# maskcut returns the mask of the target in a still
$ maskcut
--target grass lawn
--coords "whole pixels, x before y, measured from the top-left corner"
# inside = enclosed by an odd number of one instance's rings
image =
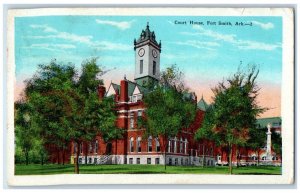
[[[80,165],[80,174],[228,174],[228,167],[204,167],[204,168],[196,166],[167,166],[167,170],[165,170],[163,165]],[[15,173],[17,175],[26,175],[61,174],[74,174],[74,165],[59,165],[55,164],[39,165],[38,164],[24,165],[18,164],[14,166],[16,170]],[[277,175],[281,175],[281,167],[267,166],[258,166],[260,167],[253,166],[245,167],[233,168],[233,174],[243,175],[252,174]]]

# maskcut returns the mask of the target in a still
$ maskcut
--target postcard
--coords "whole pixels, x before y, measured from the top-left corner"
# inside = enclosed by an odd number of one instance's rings
[[[290,8],[174,8],[121,8],[64,8],[12,9],[8,11],[7,30],[7,99],[7,177],[9,186],[25,186],[71,184],[292,184],[294,180],[294,18],[294,10]]]

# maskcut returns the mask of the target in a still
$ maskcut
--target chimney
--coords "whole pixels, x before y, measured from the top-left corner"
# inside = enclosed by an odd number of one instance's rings
[[[106,92],[106,90],[105,86],[101,85],[99,85],[98,88],[98,96],[101,101],[103,99]]]
[[[128,84],[127,80],[121,80],[120,87],[120,102],[127,102],[128,100]]]

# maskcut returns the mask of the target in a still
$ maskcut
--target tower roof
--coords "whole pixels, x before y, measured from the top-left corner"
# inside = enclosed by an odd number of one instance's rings
[[[207,110],[209,106],[205,101],[203,98],[203,94],[200,100],[197,104],[197,108],[203,111],[206,111]]]
[[[149,24],[147,21],[147,25],[145,29],[143,30],[142,31],[138,40],[135,39],[134,41],[135,49],[138,44],[141,44],[145,42],[146,43],[148,41],[152,43],[159,48],[160,51],[161,46],[161,42],[158,43],[156,40],[155,32],[150,30]]]

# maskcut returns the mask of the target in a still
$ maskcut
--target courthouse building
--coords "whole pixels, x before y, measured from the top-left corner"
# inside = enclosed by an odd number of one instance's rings
[[[99,98],[108,97],[114,97],[118,110],[117,127],[125,130],[124,138],[105,143],[99,135],[92,141],[81,143],[79,149],[80,153],[79,164],[163,164],[174,165],[200,165],[204,164],[208,166],[223,165],[228,164],[228,157],[221,147],[216,147],[213,141],[204,140],[198,141],[193,140],[196,132],[200,127],[204,117],[205,112],[209,105],[204,101],[203,97],[198,101],[195,93],[189,93],[187,97],[197,106],[196,118],[189,128],[185,128],[175,137],[167,141],[167,149],[165,155],[164,142],[163,137],[156,138],[151,136],[144,138],[145,129],[138,127],[138,119],[144,116],[145,107],[143,101],[143,97],[149,91],[144,85],[151,81],[158,81],[160,74],[160,59],[162,48],[161,42],[157,42],[154,31],[151,31],[148,24],[142,31],[138,39],[134,40],[135,62],[134,71],[135,69],[134,80],[127,80],[125,76],[119,83],[111,83],[107,89],[103,86],[99,86],[98,90]],[[258,159],[262,160],[266,159],[266,152],[270,150],[270,147],[262,149],[261,157],[258,158],[253,151],[244,149],[240,153],[240,163],[251,163]],[[265,129],[269,123],[278,125],[269,125],[271,131],[275,129],[277,133],[281,131],[281,121],[279,117],[275,119],[261,121]],[[74,156],[76,156],[76,144],[72,143],[69,148],[71,150],[63,156],[71,163],[74,163]],[[49,160],[55,162],[62,160],[62,155],[58,158],[52,155]],[[280,164],[280,157],[276,157],[275,162]],[[272,152],[273,157],[277,155]],[[233,159],[235,165],[237,160]]]

